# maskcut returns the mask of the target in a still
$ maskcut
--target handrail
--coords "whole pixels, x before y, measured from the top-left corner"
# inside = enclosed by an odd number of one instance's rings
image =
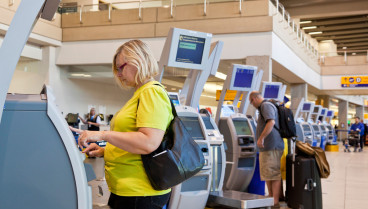
[[[275,13],[272,11],[272,15],[275,16],[280,15],[277,20],[281,23],[285,22],[282,28],[286,29],[290,28],[290,34],[295,33],[297,42],[302,44],[302,46],[305,46],[310,55],[314,55],[317,59],[319,55],[318,50],[312,47],[312,43],[309,35],[305,34],[298,23],[292,18],[290,14],[285,8],[283,4],[281,4],[279,0],[269,0],[275,7],[272,7],[272,10],[276,9]],[[156,2],[164,2],[161,0],[131,0],[129,1],[121,2],[109,3],[108,12],[108,19],[111,23],[112,19],[112,9],[116,7],[118,10],[119,7],[113,5],[123,4],[124,6],[120,8],[124,8],[131,9],[131,8],[138,9],[138,16],[139,20],[142,20],[142,11],[143,5],[147,2],[152,2],[154,7],[160,7],[156,6]],[[80,24],[83,24],[83,12],[89,11],[86,6],[96,8],[97,4],[90,5],[81,5],[79,13]],[[174,14],[177,0],[170,0],[170,14],[171,18],[174,18]],[[209,11],[208,5],[210,4],[210,0],[203,0],[203,5],[204,5],[203,14],[205,16],[207,16]],[[239,0],[239,13],[242,14],[243,0]],[[9,0],[9,3],[15,1],[13,0]],[[200,0],[196,4],[202,1]],[[92,11],[96,11],[93,8]]]
[[[82,15],[83,7],[85,6],[81,5],[80,8],[80,24],[83,24],[82,19]]]
[[[348,57],[355,56],[362,56],[362,55],[366,56],[366,61],[368,64],[368,50],[338,50],[336,51],[324,51],[319,54],[321,54],[320,57],[318,53],[318,57],[319,57],[321,63],[324,64],[325,64],[325,59],[327,56],[330,57],[339,57],[343,56],[344,62],[346,64],[348,64]],[[361,53],[361,55],[357,55],[357,53]],[[329,55],[329,54],[333,54],[334,55]],[[343,55],[340,54],[343,53]],[[350,54],[352,55],[349,55]]]
[[[242,0],[239,0],[239,14],[242,14]]]
[[[171,0],[170,5],[170,13],[172,19],[173,17],[173,0]]]
[[[108,19],[110,23],[112,20],[111,15],[112,7],[112,3],[109,3],[109,6]]]
[[[207,16],[207,0],[204,0],[204,16]]]
[[[139,3],[139,20],[142,20],[142,10],[141,12],[142,8],[142,0],[140,0]]]

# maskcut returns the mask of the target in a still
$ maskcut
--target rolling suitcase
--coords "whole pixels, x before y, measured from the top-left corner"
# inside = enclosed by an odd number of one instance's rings
[[[292,143],[294,152],[288,155],[286,161],[286,193],[287,203],[288,207],[295,209],[322,209],[322,197],[321,182],[319,173],[315,159],[312,157],[308,157],[301,155],[295,155],[295,143]]]

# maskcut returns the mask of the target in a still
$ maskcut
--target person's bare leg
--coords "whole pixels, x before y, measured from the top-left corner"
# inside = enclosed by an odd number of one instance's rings
[[[285,199],[283,187],[283,182],[281,178],[280,191],[280,198],[284,200]]]
[[[272,181],[272,192],[274,200],[274,205],[277,205],[279,202],[280,193],[281,185],[281,180],[276,180]]]
[[[267,196],[272,197],[273,197],[273,196],[272,181],[266,181],[266,183],[269,195]]]

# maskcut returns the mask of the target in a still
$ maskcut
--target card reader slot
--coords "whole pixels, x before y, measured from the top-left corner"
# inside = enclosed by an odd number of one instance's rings
[[[241,148],[241,152],[243,153],[244,152],[254,152],[254,148],[252,147],[243,147],[245,148]]]

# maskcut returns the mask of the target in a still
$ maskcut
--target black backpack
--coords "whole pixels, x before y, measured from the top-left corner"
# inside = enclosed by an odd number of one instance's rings
[[[278,112],[279,123],[279,127],[278,129],[275,125],[274,127],[280,134],[282,138],[291,138],[296,137],[296,128],[293,113],[290,109],[280,105],[276,102],[272,101],[266,101],[272,103],[276,108]],[[262,114],[261,115],[263,118]]]

